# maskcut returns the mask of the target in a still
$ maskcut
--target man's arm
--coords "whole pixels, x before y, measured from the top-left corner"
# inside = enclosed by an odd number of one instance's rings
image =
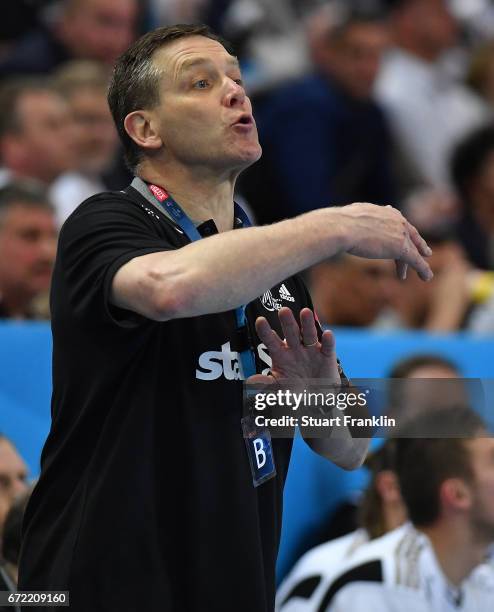
[[[407,265],[412,266],[425,281],[433,276],[424,257],[430,255],[430,250],[415,228],[395,209],[368,204],[353,204],[345,207],[315,210],[295,218],[272,225],[225,232],[190,244],[178,250],[150,254],[135,258],[120,268],[113,279],[111,300],[116,306],[136,312],[154,320],[161,321],[230,310],[249,302],[282,280],[318,262],[341,252],[348,252],[362,257],[396,259],[398,274],[404,278]]]

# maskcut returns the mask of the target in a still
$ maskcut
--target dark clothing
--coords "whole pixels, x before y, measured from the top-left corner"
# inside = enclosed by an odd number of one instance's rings
[[[457,227],[457,236],[459,241],[462,245],[470,262],[480,269],[489,270],[494,268],[494,240],[482,226],[471,215],[467,213],[462,218]]]
[[[118,268],[136,256],[183,247],[189,241],[179,228],[130,186],[126,193],[105,193],[90,198],[71,215],[62,228],[52,285],[53,371],[52,427],[42,453],[41,476],[26,509],[20,565],[20,589],[70,590],[71,612],[145,611],[158,612],[270,612],[274,605],[275,565],[281,527],[282,493],[291,451],[291,439],[272,440],[277,476],[254,489],[240,423],[242,414],[242,386],[239,375],[235,317],[231,311],[159,323],[112,306],[108,301],[112,280]],[[261,314],[282,334],[273,302],[289,306],[296,312],[312,303],[301,280],[295,276],[284,283],[293,301],[282,302],[287,293],[276,285],[269,300],[255,299],[247,308],[250,333],[254,343],[258,373],[269,368],[270,359],[255,333],[254,320]],[[202,235],[217,231],[211,220],[198,228]]]
[[[50,29],[41,26],[26,34],[20,39],[0,62],[0,78],[21,75],[48,74],[65,62],[69,60],[74,59],[70,53],[60,41],[58,41]]]
[[[287,85],[256,107],[256,116],[263,153],[261,160],[248,171],[241,184],[243,192],[261,221],[268,222],[302,213],[314,208],[364,201],[386,204],[394,203],[395,187],[391,171],[390,134],[383,112],[372,100],[355,100],[344,93],[335,83],[320,75],[314,74]],[[250,194],[249,180],[254,186]]]

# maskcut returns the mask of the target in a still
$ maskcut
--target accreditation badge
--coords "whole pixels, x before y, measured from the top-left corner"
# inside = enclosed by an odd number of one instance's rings
[[[276,475],[270,431],[267,427],[260,427],[256,425],[253,414],[250,414],[242,418],[241,423],[252,475],[253,485],[257,487]]]

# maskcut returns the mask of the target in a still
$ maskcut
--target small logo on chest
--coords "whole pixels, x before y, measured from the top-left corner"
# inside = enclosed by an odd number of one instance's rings
[[[282,307],[281,300],[274,297],[270,289],[263,294],[261,298],[261,302],[264,307],[269,311],[274,312],[272,311],[278,310]]]

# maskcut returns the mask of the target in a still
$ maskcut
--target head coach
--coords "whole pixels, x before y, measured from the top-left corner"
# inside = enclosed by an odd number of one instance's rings
[[[52,286],[53,370],[52,426],[41,457],[42,473],[26,511],[20,566],[19,590],[69,590],[71,612],[171,611],[176,612],[267,612],[273,609],[275,564],[281,524],[282,492],[291,450],[291,439],[262,440],[263,448],[246,449],[242,422],[242,379],[325,378],[340,382],[332,332],[318,333],[309,294],[296,273],[321,260],[344,251],[365,257],[395,259],[402,278],[410,264],[425,281],[431,277],[428,246],[396,209],[367,204],[322,209],[270,226],[254,227],[232,199],[237,175],[262,155],[250,102],[243,88],[239,64],[220,39],[204,26],[175,26],[154,30],[137,41],[116,63],[108,98],[135,179],[125,191],[95,195],[81,204],[62,227]],[[359,466],[368,442],[347,437],[337,443],[319,443],[318,451],[348,470]],[[255,468],[248,451],[263,453]]]

